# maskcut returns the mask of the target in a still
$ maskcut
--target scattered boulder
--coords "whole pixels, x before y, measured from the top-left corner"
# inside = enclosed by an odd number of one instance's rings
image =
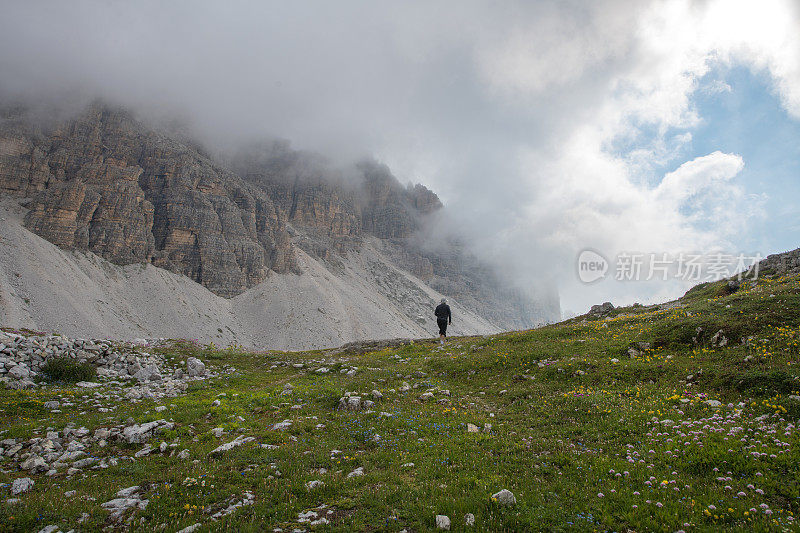
[[[274,424],[271,429],[274,430],[283,430],[287,429],[292,426],[293,421],[288,419],[281,422]]]
[[[358,467],[347,475],[347,478],[359,477],[364,475],[364,471],[363,467]]]
[[[516,499],[514,494],[510,491],[506,489],[502,489],[502,490],[496,493],[491,496],[492,500],[497,502],[499,504],[508,506],[516,504]]]
[[[436,515],[435,520],[435,524],[437,529],[450,530],[451,522],[448,516],[444,515]]]
[[[166,429],[172,429],[175,425],[165,420],[162,419],[149,422],[140,425],[136,424],[128,426],[123,429],[122,436],[129,444],[139,443],[140,444],[145,442],[151,438],[154,434]]]
[[[29,477],[23,478],[18,478],[13,481],[11,487],[11,491],[12,495],[18,495],[26,493],[30,491],[34,486],[35,482]]]
[[[159,381],[163,379],[161,374],[158,368],[155,364],[150,364],[145,367],[141,369],[132,376],[140,382]]]
[[[25,460],[20,466],[24,470],[26,470],[32,473],[39,473],[47,471],[49,467],[46,461],[36,454],[33,454]]]
[[[348,392],[341,399],[340,397],[338,408],[339,410],[356,411],[361,410],[363,406],[361,397],[359,396],[352,395]]]
[[[225,452],[249,442],[256,440],[254,437],[249,437],[239,436],[232,441],[222,445],[216,448],[210,452],[211,455]]]
[[[721,329],[711,337],[710,342],[712,346],[719,347],[724,347],[729,343],[728,338],[724,336],[724,331]]]
[[[134,509],[144,510],[147,506],[150,500],[145,500],[141,498],[139,485],[120,490],[116,495],[118,497],[100,505],[102,508],[110,511],[110,518],[116,521],[120,521],[125,513],[129,510]]]
[[[594,305],[590,308],[589,315],[597,317],[601,317],[607,315],[616,308],[609,302],[605,302],[598,305]]]
[[[189,377],[199,377],[204,376],[206,372],[206,368],[203,362],[198,359],[194,357],[189,357],[187,360],[187,372]]]

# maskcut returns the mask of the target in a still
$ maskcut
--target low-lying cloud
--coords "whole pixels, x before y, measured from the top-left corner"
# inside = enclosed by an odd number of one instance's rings
[[[479,253],[493,260],[522,285],[538,283],[559,284],[566,309],[582,310],[600,300],[630,301],[671,296],[684,287],[680,284],[579,284],[573,271],[579,250],[590,246],[611,255],[627,250],[652,251],[735,249],[737,233],[750,217],[760,216],[759,198],[747,198],[737,178],[745,162],[739,154],[714,152],[689,161],[679,161],[681,149],[692,141],[692,128],[703,120],[692,103],[694,94],[726,91],[724,81],[704,78],[714,67],[742,65],[772,80],[774,91],[788,114],[800,119],[800,14],[791,0],[618,1],[582,2],[407,2],[391,4],[368,2],[127,2],[123,1],[5,2],[0,23],[0,92],[37,99],[101,97],[133,107],[150,116],[177,115],[187,118],[204,141],[224,151],[254,139],[277,136],[344,162],[371,153],[389,165],[402,181],[421,181],[438,192],[449,208],[450,216]]]

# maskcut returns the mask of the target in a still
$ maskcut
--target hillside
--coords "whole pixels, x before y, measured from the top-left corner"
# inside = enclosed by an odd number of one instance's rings
[[[342,311],[335,322],[324,316],[316,317],[330,330],[341,330],[340,334],[315,345],[302,340],[248,345],[263,348],[290,348],[324,347],[353,340],[400,334],[418,336],[430,329],[429,304],[443,294],[452,299],[465,318],[462,332],[486,333],[502,329],[519,329],[559,318],[559,305],[553,289],[534,294],[505,283],[489,266],[472,255],[454,235],[443,240],[444,246],[425,246],[423,230],[431,226],[431,216],[444,210],[437,196],[420,184],[403,186],[386,166],[366,159],[350,168],[338,168],[319,155],[293,150],[284,142],[254,146],[229,157],[213,156],[191,138],[145,124],[128,111],[98,102],[70,118],[37,120],[26,107],[0,109],[0,195],[25,208],[21,221],[25,228],[63,250],[94,254],[115,266],[150,265],[193,281],[217,296],[231,300],[256,289],[301,287],[301,278],[328,271],[320,280],[337,278],[352,263],[378,250],[387,272],[398,272],[391,284],[400,288],[410,275],[421,291],[436,297],[422,306],[393,302],[385,313],[356,299],[346,305],[363,309],[358,320],[350,319],[351,312]],[[249,324],[222,320],[203,322],[221,329],[220,335],[194,335],[203,340],[250,342]],[[158,337],[163,328],[144,327],[135,322],[107,331],[96,329],[98,335],[126,338],[131,330],[139,336]],[[399,326],[383,333],[363,323],[366,316],[376,316],[390,324],[398,323],[394,310],[403,312]],[[163,315],[159,318],[179,329],[186,323],[199,324],[185,314]],[[324,307],[339,307],[339,287],[321,288],[332,297],[318,299]],[[60,329],[60,322],[3,323],[3,325]],[[51,312],[25,293],[33,317]],[[291,307],[289,292],[270,296],[281,307]],[[81,290],[68,279],[63,280],[68,293]],[[292,322],[295,314],[278,315],[279,321]],[[27,310],[16,308],[5,316],[25,315]],[[303,266],[314,263],[313,272]],[[114,300],[107,294],[100,300]]]
[[[184,276],[147,264],[115,265],[90,252],[65,251],[28,231],[20,223],[25,210],[8,202],[0,201],[6,212],[0,219],[0,314],[4,326],[57,332],[69,336],[131,340],[145,338],[184,338],[225,346],[232,345],[277,349],[304,349],[331,347],[358,340],[429,336],[437,331],[432,310],[442,296],[413,275],[396,267],[380,250],[380,240],[370,238],[340,261],[335,271],[323,261],[298,249],[295,254],[296,274],[271,274],[261,283],[232,298],[224,298]],[[455,335],[499,331],[493,324],[454,302],[455,321],[451,329]]]
[[[322,351],[252,353],[177,341],[151,346],[111,345],[53,338],[10,335],[3,339],[5,354],[42,353],[37,365],[51,353],[69,353],[100,366],[99,385],[56,383],[20,390],[0,390],[3,460],[0,478],[7,503],[0,508],[0,521],[7,530],[112,529],[180,531],[431,531],[438,527],[461,531],[599,530],[604,531],[795,531],[800,503],[800,274],[776,267],[757,280],[711,283],[696,287],[679,300],[661,306],[618,308],[602,317],[585,316],[528,331],[453,339],[443,347],[431,341],[360,344]],[[5,360],[8,386],[30,386],[24,371]]]

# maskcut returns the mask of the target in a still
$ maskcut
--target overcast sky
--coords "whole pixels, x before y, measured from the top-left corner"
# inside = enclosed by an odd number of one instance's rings
[[[0,18],[0,91],[42,98],[94,94],[158,116],[176,113],[188,118],[205,141],[223,148],[258,137],[277,136],[344,161],[369,153],[388,164],[402,181],[422,182],[436,191],[479,252],[497,261],[524,285],[538,280],[559,285],[564,309],[578,311],[605,299],[620,303],[656,301],[682,293],[690,282],[616,282],[611,278],[618,253],[740,252],[765,254],[800,247],[800,10],[793,0],[615,1],[438,2],[327,2],[4,1]],[[608,278],[588,286],[578,281],[575,258],[585,247],[598,251],[612,263]]]

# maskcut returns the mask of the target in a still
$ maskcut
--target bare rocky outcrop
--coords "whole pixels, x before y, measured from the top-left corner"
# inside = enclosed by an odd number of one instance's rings
[[[121,110],[95,105],[78,118],[47,131],[33,129],[21,118],[6,117],[0,135],[0,190],[15,196],[32,197],[24,224],[36,233],[64,249],[88,250],[116,264],[149,263],[185,275],[228,298],[265,279],[269,271],[286,272],[296,267],[284,221],[265,192],[249,185],[191,146],[148,129]]]
[[[800,273],[800,248],[791,251],[770,255],[765,259],[759,262],[757,268],[753,267],[746,272],[744,277],[751,277],[756,274],[771,277],[776,276],[791,275]]]

